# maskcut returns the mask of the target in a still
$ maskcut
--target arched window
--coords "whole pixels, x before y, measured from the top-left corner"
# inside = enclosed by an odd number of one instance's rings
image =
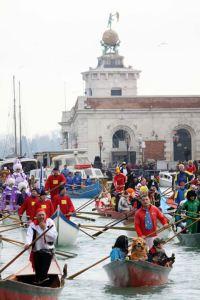
[[[112,139],[113,148],[122,148],[120,147],[121,145],[124,149],[123,145],[124,147],[125,145],[128,150],[130,143],[130,136],[128,132],[124,130],[119,130],[115,132]]]
[[[174,161],[187,161],[191,159],[192,154],[191,139],[191,135],[189,131],[185,129],[179,129],[173,132],[173,139],[174,157]]]

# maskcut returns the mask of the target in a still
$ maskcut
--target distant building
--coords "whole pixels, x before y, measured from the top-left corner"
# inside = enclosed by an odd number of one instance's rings
[[[63,144],[63,148],[87,148],[89,161],[94,161],[94,157],[100,155],[102,160],[109,162],[131,161],[133,163],[149,159],[158,160],[173,161],[193,159],[200,160],[200,96],[137,96],[137,80],[141,72],[131,67],[124,67],[123,56],[118,54],[119,40],[117,33],[111,29],[104,31],[102,40],[103,50],[103,54],[98,59],[98,63],[96,68],[91,68],[87,71],[82,73],[83,79],[85,82],[85,96],[79,96],[74,107],[69,111],[62,111],[62,119],[60,123],[62,130]]]

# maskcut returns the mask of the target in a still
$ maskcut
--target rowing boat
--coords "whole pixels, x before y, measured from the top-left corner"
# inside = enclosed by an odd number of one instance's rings
[[[102,190],[102,188],[98,180],[97,182],[88,186],[82,187],[78,189],[71,190],[67,190],[67,193],[70,198],[78,198],[76,199],[83,198],[93,198],[99,195]]]
[[[165,267],[158,265],[145,261],[114,261],[104,266],[106,272],[112,285],[119,287],[131,287],[152,286],[156,286],[161,285],[167,283],[169,274],[172,269],[169,267]]]
[[[196,247],[200,248],[200,233],[184,233],[186,234],[181,233],[178,235],[177,236],[179,240],[181,245],[189,247]]]
[[[12,300],[10,299],[18,300],[57,300],[63,288],[64,284],[64,277],[62,277],[62,273],[58,264],[56,260],[53,259],[49,270],[48,275],[49,280],[46,282],[45,286],[40,286],[34,285],[35,275],[30,262],[21,270],[17,273],[13,274],[2,280],[0,280],[0,300]]]
[[[133,215],[134,213],[133,211],[121,212],[116,211],[110,208],[101,208],[96,206],[96,209],[98,213],[102,216],[115,219],[121,219],[126,217],[127,215],[128,219],[133,219]]]
[[[64,214],[60,211],[59,207],[58,207],[54,214],[50,217],[54,220],[57,230],[58,234],[57,242],[57,246],[69,246],[75,244],[78,236],[79,231],[79,227],[73,222],[67,219]]]

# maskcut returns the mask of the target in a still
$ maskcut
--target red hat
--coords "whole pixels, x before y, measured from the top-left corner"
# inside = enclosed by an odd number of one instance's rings
[[[46,211],[42,208],[38,208],[36,211],[36,215],[40,212],[44,212],[46,215]]]

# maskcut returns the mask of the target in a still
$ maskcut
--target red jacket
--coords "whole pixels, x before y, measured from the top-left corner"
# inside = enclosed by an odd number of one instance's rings
[[[114,177],[113,181],[116,192],[121,192],[125,189],[124,188],[126,181],[127,178],[126,177],[123,173],[118,173],[120,174],[116,174]]]
[[[152,236],[156,236],[156,233],[153,233],[154,232],[157,230],[157,222],[158,220],[164,225],[168,223],[167,220],[161,212],[156,206],[152,205],[150,205],[149,210],[151,217],[153,225],[153,227],[151,230],[147,230],[145,227],[145,220],[146,210],[143,208],[142,207],[136,211],[134,219],[135,230],[136,230],[138,236],[141,237],[142,235],[146,236],[152,233]]]
[[[52,200],[53,198],[53,197],[59,193],[59,187],[61,184],[61,183],[65,184],[66,183],[66,179],[64,175],[62,174],[58,174],[60,175],[50,175],[47,180],[45,184],[45,190],[50,190],[51,198]]]
[[[54,208],[52,203],[51,200],[47,199],[46,199],[43,201],[39,200],[35,205],[35,212],[34,217],[37,211],[37,209],[41,208],[45,210],[46,214],[46,218],[50,218],[53,214],[54,212]]]
[[[54,211],[56,211],[58,204],[60,207],[60,209],[63,214],[66,215],[71,212],[73,213],[75,210],[74,206],[69,196],[65,195],[66,196],[56,195],[53,200]],[[71,217],[67,216],[65,216],[69,219]]]
[[[30,218],[32,221],[35,215],[35,206],[38,201],[39,201],[38,197],[33,197],[31,196],[27,198],[18,210],[18,215],[21,216],[22,216],[25,211],[26,211],[26,216]]]
[[[188,170],[188,172],[193,174],[196,173],[196,167],[193,163],[193,165],[188,165],[186,169],[187,172]]]

